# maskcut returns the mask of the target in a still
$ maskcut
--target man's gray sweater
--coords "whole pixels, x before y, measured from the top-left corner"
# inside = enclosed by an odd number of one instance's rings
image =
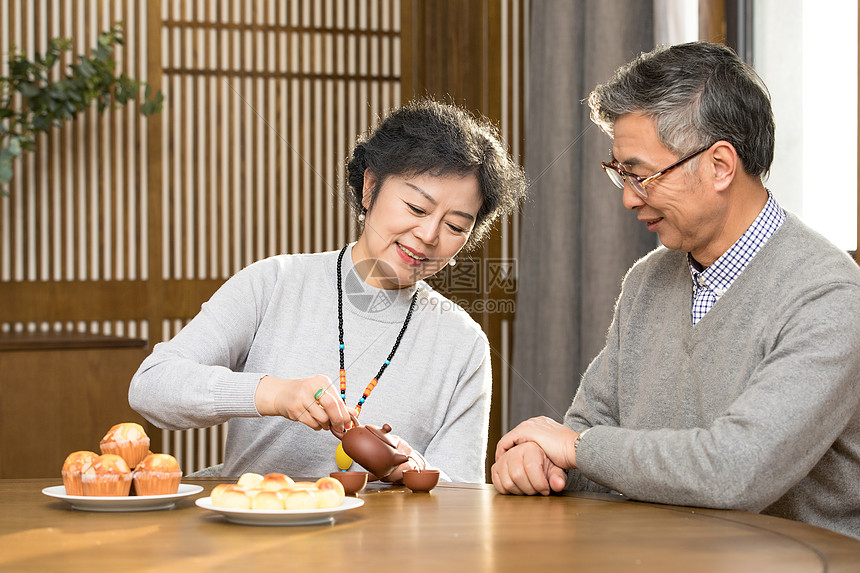
[[[569,486],[596,490],[595,483],[638,500],[672,504],[748,510],[795,519],[860,538],[860,269],[850,257],[790,215],[720,300],[696,326],[690,324],[692,285],[685,253],[659,248],[638,262],[625,278],[605,347],[587,370],[564,422],[579,431],[591,426],[576,452],[580,472],[573,472]]]

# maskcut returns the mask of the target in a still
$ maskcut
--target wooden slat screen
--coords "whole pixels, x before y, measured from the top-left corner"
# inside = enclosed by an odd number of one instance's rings
[[[138,278],[144,261],[139,252],[141,190],[145,185],[145,154],[133,153],[136,146],[146,145],[138,139],[141,122],[134,105],[100,115],[90,112],[78,121],[53,131],[50,138],[40,135],[37,153],[25,154],[17,166],[11,197],[2,203],[3,241],[0,277],[4,280],[85,280]],[[5,56],[15,49],[31,57],[35,51],[44,52],[48,38],[60,36],[73,38],[73,53],[87,52],[95,45],[98,32],[118,20],[125,20],[128,45],[134,46],[140,37],[140,18],[128,5],[83,0],[79,2],[4,2],[0,14],[0,42]],[[133,50],[119,48],[116,53],[120,69],[145,80],[145,74]],[[123,153],[104,154],[105,149],[122,149]],[[80,11],[88,17],[72,17],[72,11]],[[2,73],[7,74],[7,61],[3,58]],[[71,62],[67,54],[63,66]]]
[[[252,262],[274,254],[332,250],[355,238],[356,229],[345,202],[345,161],[358,133],[377,122],[386,111],[400,103],[399,2],[392,0],[369,2],[330,0],[323,2],[163,2],[162,7],[162,87],[168,103],[162,116],[163,276],[165,280],[225,279]],[[199,455],[184,455],[183,467],[191,471],[214,460],[199,453],[213,449],[200,445],[211,437],[196,431],[164,433],[165,447],[181,454],[196,451]],[[165,327],[162,338],[168,339],[177,329]],[[166,320],[188,318],[184,316],[165,316]]]
[[[94,106],[79,119],[38,138],[36,152],[24,154],[16,164],[9,198],[0,199],[0,280],[5,284],[58,284],[87,281],[138,281],[146,275],[145,237],[146,229],[147,148],[145,122],[139,112],[139,102],[99,115]],[[126,43],[115,52],[119,70],[146,81],[146,12],[138,2],[107,2],[92,0],[6,0],[0,3],[0,44],[3,53],[1,74],[8,74],[7,57],[14,49],[31,56],[46,51],[48,38],[67,37],[73,40],[72,54],[89,53],[100,33],[118,21],[124,22]],[[85,313],[71,312],[65,321],[62,312],[50,314],[57,320],[21,321],[21,313],[10,312],[2,319],[2,331],[71,330],[145,337],[147,328],[137,320],[107,320],[101,315],[85,321]],[[63,69],[73,59],[67,54],[62,62]],[[121,314],[115,318],[130,319]]]
[[[139,101],[126,106],[98,114],[96,104],[74,121],[37,138],[35,152],[24,154],[14,165],[15,175],[7,197],[0,198],[0,349],[0,370],[7,424],[0,436],[0,449],[9,450],[7,442],[16,439],[11,426],[26,434],[35,423],[47,428],[65,428],[62,434],[48,435],[54,455],[59,446],[92,449],[112,422],[145,420],[134,415],[123,398],[134,365],[145,353],[132,350],[150,335],[146,314],[136,307],[144,294],[149,262],[146,256],[148,168],[147,122],[139,113]],[[0,5],[0,75],[8,75],[8,56],[15,50],[31,58],[46,51],[50,38],[65,37],[72,39],[72,48],[51,76],[55,81],[67,66],[97,45],[97,36],[118,21],[124,22],[125,45],[116,48],[117,69],[145,82],[148,78],[147,14],[145,2],[90,0],[1,0]],[[5,477],[34,477],[63,462],[36,451],[1,469]],[[35,339],[45,341],[29,350],[17,350],[7,345],[21,333],[37,333]],[[93,426],[94,436],[78,431]],[[72,341],[71,346],[57,345],[57,341]],[[152,447],[161,447],[157,436]]]
[[[364,2],[329,0],[325,2],[229,2],[211,3],[163,2],[162,87],[169,103],[163,115],[164,275],[168,279],[226,278],[251,262],[275,253],[332,250],[354,237],[355,229],[343,199],[345,160],[356,136],[388,109],[399,104],[399,3],[391,0]]]

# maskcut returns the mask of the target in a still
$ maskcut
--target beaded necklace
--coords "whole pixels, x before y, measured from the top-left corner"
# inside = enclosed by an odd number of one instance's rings
[[[339,352],[340,362],[339,381],[342,400],[346,403],[346,381],[344,351],[343,302],[342,260],[347,249],[345,245],[338,255],[337,272],[338,306]],[[404,333],[410,321],[420,289],[417,288],[411,299],[410,306],[403,324],[389,355],[383,363],[375,377],[369,382],[357,404],[355,410],[360,414],[362,406],[373,390],[398,349]],[[350,467],[352,461],[343,451],[341,443],[337,446],[336,459],[339,469],[345,470]]]

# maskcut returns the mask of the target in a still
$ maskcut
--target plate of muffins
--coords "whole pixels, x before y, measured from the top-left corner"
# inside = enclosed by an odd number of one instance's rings
[[[90,511],[112,512],[129,511],[148,511],[172,508],[178,500],[201,492],[203,488],[196,485],[181,484],[182,471],[176,459],[169,454],[153,453],[149,450],[150,440],[140,424],[128,422],[114,425],[100,441],[101,456],[92,451],[77,451],[68,455],[62,467],[63,485],[45,488],[41,491],[46,495],[66,501],[75,509]]]
[[[120,512],[151,511],[169,509],[173,508],[176,502],[181,499],[201,492],[203,488],[201,486],[186,484],[180,484],[176,493],[172,494],[117,497],[103,496],[105,497],[68,495],[64,486],[56,486],[44,488],[41,493],[69,503],[74,509],[97,512]]]

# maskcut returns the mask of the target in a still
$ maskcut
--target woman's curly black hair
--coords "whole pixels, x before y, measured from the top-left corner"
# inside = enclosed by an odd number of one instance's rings
[[[479,244],[491,227],[496,218],[515,209],[526,195],[527,181],[521,167],[515,163],[502,144],[496,128],[485,117],[478,117],[462,108],[428,99],[419,99],[393,110],[386,118],[360,138],[349,157],[347,165],[347,181],[349,188],[349,203],[356,215],[365,211],[362,204],[365,170],[370,169],[379,181],[372,191],[371,208],[380,188],[389,176],[413,176],[425,174],[439,176],[475,174],[479,183],[482,201],[472,233],[464,248],[467,252]]]

